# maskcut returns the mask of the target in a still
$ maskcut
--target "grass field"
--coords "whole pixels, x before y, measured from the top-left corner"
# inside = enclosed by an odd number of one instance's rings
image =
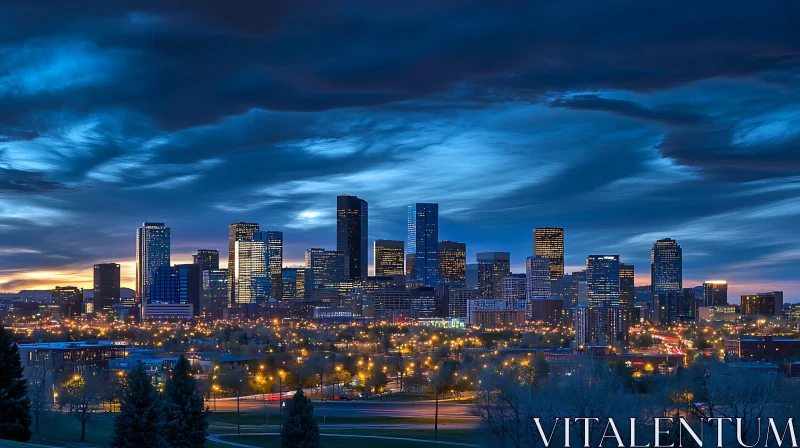
[[[379,444],[381,448],[431,448],[439,446],[452,446],[433,443],[433,430],[428,434],[421,434],[416,431],[393,431],[389,433],[381,433],[365,431],[359,431],[359,435],[367,435],[397,437],[412,439],[424,439],[419,441],[399,440],[393,440],[381,438],[351,437],[330,435],[335,433],[325,431],[320,435],[321,448],[350,448],[354,446],[362,446]],[[223,436],[223,440],[259,447],[276,448],[280,446],[280,437],[276,435],[269,436],[265,435],[243,435],[239,436]],[[452,440],[456,435],[440,432],[440,441],[454,441],[473,444],[479,443],[473,438],[466,440]],[[208,442],[206,446],[215,447],[225,447],[223,443]]]

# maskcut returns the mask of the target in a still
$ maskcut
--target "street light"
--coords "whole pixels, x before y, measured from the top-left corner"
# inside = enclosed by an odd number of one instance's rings
[[[214,401],[214,409],[215,413],[217,409],[216,406],[216,401],[217,393],[219,390],[219,386],[217,385],[213,385],[212,387],[213,391]]]
[[[282,412],[282,381],[286,373],[282,370],[279,370],[278,374],[279,376],[279,420],[280,420]],[[282,419],[281,421],[281,428],[282,426]]]

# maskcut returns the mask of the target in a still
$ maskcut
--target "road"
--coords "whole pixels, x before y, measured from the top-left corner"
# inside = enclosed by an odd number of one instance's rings
[[[403,402],[383,401],[378,399],[371,401],[314,402],[314,413],[319,416],[336,417],[380,416],[389,417],[432,417],[435,412],[435,403],[431,401],[413,402]],[[480,418],[474,415],[474,406],[468,403],[446,402],[439,402],[439,417],[443,419],[463,419],[477,422]],[[277,401],[266,401],[260,396],[250,396],[240,398],[239,404],[241,412],[262,412],[266,410],[271,413],[277,412]],[[216,399],[216,406],[213,399],[205,402],[210,409],[219,412],[236,412],[237,408],[236,398]]]

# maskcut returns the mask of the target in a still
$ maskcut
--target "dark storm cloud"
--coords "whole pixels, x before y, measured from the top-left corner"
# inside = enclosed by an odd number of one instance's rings
[[[800,34],[795,30],[800,4],[792,1],[751,2],[595,1],[551,2],[461,0],[389,2],[371,0],[188,2],[175,0],[99,1],[9,1],[0,4],[0,290],[35,285],[41,277],[25,276],[35,270],[66,273],[45,283],[66,283],[97,261],[119,260],[131,267],[133,228],[146,219],[168,222],[173,230],[173,258],[184,260],[198,247],[225,247],[226,224],[247,219],[286,232],[287,259],[301,262],[304,248],[333,245],[335,194],[354,193],[369,200],[371,237],[403,238],[406,204],[416,201],[440,201],[442,237],[468,242],[470,257],[476,250],[511,250],[517,268],[530,250],[530,228],[543,225],[566,226],[568,265],[579,265],[589,252],[618,252],[644,272],[652,240],[672,235],[685,245],[687,278],[730,275],[733,284],[764,280],[785,286],[789,297],[800,296],[791,280],[800,266],[799,238],[792,228],[800,209],[800,107]]]

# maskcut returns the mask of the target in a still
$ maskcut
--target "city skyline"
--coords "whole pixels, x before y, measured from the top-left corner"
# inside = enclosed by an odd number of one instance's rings
[[[470,6],[454,2],[434,9],[418,3],[389,21],[379,5],[354,5],[338,16],[325,6],[310,12],[291,4],[277,12],[269,2],[218,16],[201,4],[182,13],[154,2],[132,11],[120,3],[87,10],[86,4],[33,9],[0,6],[4,24],[0,88],[0,291],[10,291],[66,285],[90,286],[94,263],[120,262],[123,285],[133,286],[132,230],[145,221],[166,222],[174,234],[172,263],[188,263],[197,249],[218,249],[225,264],[225,228],[232,222],[259,222],[264,228],[284,232],[284,265],[300,265],[307,247],[335,248],[336,194],[353,194],[370,202],[370,247],[375,239],[405,240],[405,207],[414,202],[440,203],[439,239],[466,242],[470,264],[478,252],[509,251],[514,272],[523,272],[533,227],[559,226],[565,229],[565,273],[579,268],[588,253],[611,253],[636,266],[636,285],[647,285],[650,248],[660,238],[674,238],[683,246],[684,287],[721,277],[731,282],[730,297],[783,289],[787,301],[800,301],[800,234],[792,230],[800,213],[797,53],[800,45],[790,32],[792,12],[770,4],[747,3],[731,9],[716,1],[686,9],[662,3],[636,9],[628,4]],[[334,25],[333,16],[355,25],[351,34]]]

